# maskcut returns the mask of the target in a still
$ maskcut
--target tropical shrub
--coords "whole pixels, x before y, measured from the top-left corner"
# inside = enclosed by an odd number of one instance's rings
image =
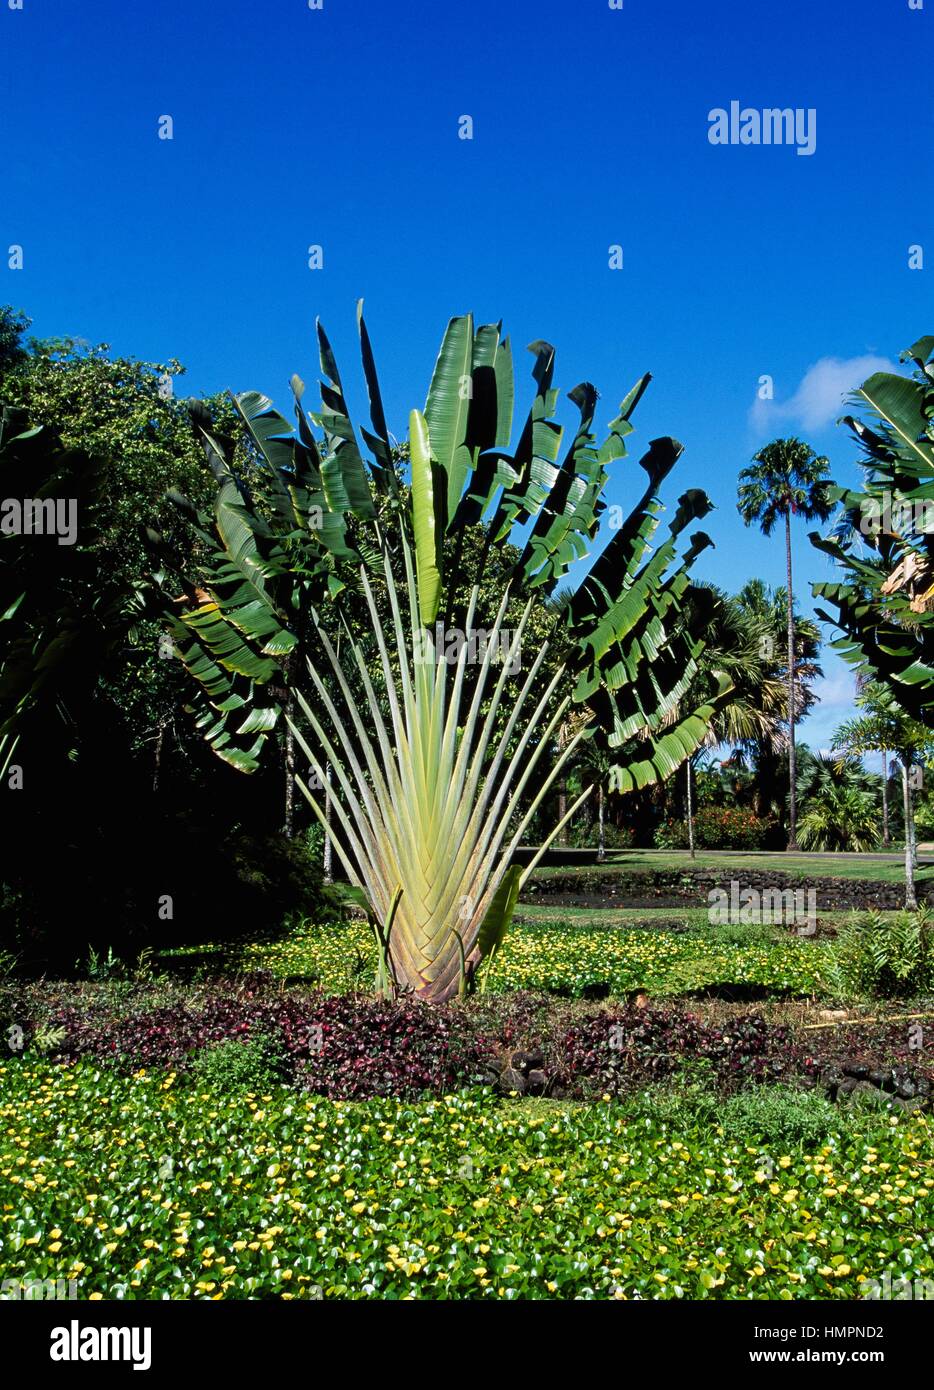
[[[843,998],[906,998],[934,990],[934,928],[927,910],[921,909],[915,912],[888,913],[875,911],[852,915],[840,930],[822,972],[826,988]]]
[[[689,568],[710,539],[697,531],[679,556],[679,536],[711,508],[697,488],[682,493],[664,540],[650,548],[659,524],[659,488],[682,452],[676,440],[656,438],[641,461],[645,489],[567,603],[547,603],[571,567],[586,557],[599,526],[610,466],[625,455],[633,411],[649,382],[645,375],[625,398],[602,444],[592,434],[598,392],[587,382],[569,392],[581,418],[562,460],[552,345],[533,342],[535,397],[515,447],[511,448],[514,387],[511,348],[496,324],[475,328],[471,315],[453,318],[445,333],[424,408],[409,415],[408,485],[398,477],[366,327],[357,313],[372,429],[362,431],[372,461],[362,460],[330,342],[319,325],[322,409],[306,414],[302,380],[293,377],[297,430],[256,392],[235,399],[256,463],[247,483],[203,416],[196,416],[218,489],[213,518],[177,499],[213,555],[196,578],[172,572],[171,549],[154,537],[166,583],[166,618],[201,703],[200,724],[216,753],[246,772],[255,768],[286,691],[286,725],[304,761],[298,784],[367,908],[378,951],[378,982],[384,993],[400,987],[436,1001],[466,990],[499,947],[530,866],[513,866],[512,850],[578,745],[598,729],[612,750],[643,736],[634,762],[612,768],[612,790],[640,787],[670,775],[705,735],[714,705],[679,707],[695,672],[710,606],[701,599],[684,611]],[[534,611],[549,613],[557,664],[546,664],[550,642],[536,639],[534,660],[521,663],[521,649]],[[490,595],[482,586],[490,555],[520,541],[500,592]],[[505,612],[516,597],[525,606],[507,645],[519,664],[505,656]],[[554,839],[589,793],[585,790],[548,834]],[[473,565],[466,605],[452,601]],[[573,714],[576,732],[562,738]]]
[[[280,1039],[270,1035],[254,1034],[239,1040],[231,1039],[208,1048],[196,1054],[191,1066],[192,1075],[199,1084],[215,1087],[224,1092],[243,1090],[261,1092],[286,1079],[286,1060]]]
[[[728,806],[706,805],[699,808],[694,818],[694,840],[696,848],[713,849],[758,849],[766,846],[774,829],[774,821],[757,817],[749,810]],[[681,849],[689,846],[687,821],[669,819],[661,823],[655,832],[655,847],[662,849]]]
[[[686,1057],[684,1067],[663,1083],[651,1084],[622,1098],[627,1115],[662,1124],[672,1133],[695,1127],[720,1128],[729,1140],[764,1147],[768,1152],[783,1153],[793,1148],[818,1146],[830,1135],[839,1131],[844,1122],[841,1111],[818,1091],[784,1083],[750,1086],[725,1097],[704,1080],[704,1072]]]
[[[796,1147],[814,1148],[841,1128],[841,1112],[818,1091],[778,1085],[744,1090],[724,1101],[718,1109],[717,1118],[725,1133],[732,1139],[767,1144],[772,1152],[783,1152]]]
[[[588,823],[581,825],[574,824],[568,831],[567,842],[572,848],[597,848],[599,844],[599,829],[597,821],[593,820]],[[619,826],[612,822],[605,822],[603,840],[606,850],[621,850],[631,848],[634,841],[634,832],[629,826]]]
[[[871,424],[850,416],[843,417],[863,452],[863,488],[833,487],[830,499],[840,504],[842,516],[829,539],[812,533],[811,542],[836,560],[839,579],[812,585],[814,597],[825,601],[834,611],[817,610],[819,616],[842,633],[833,644],[860,673],[887,684],[905,713],[924,722],[934,704],[934,608],[930,602],[934,570],[934,528],[930,525],[934,504],[934,363],[934,336],[924,336],[903,352],[900,360],[913,364],[914,379],[883,372],[875,373],[854,392],[854,402],[870,411]]]
[[[874,797],[869,793],[853,787],[822,785],[809,799],[798,827],[798,839],[801,848],[806,850],[868,852],[878,845],[881,830],[879,810]]]

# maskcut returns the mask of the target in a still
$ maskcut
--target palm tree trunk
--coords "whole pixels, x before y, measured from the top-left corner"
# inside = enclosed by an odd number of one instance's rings
[[[604,790],[602,780],[598,783],[598,862],[603,862],[605,859],[605,836],[604,813]]]
[[[907,760],[902,760],[902,773],[905,831],[905,869],[906,885],[905,908],[911,910],[916,910],[917,902],[914,878],[915,864],[913,848],[914,831],[913,824],[911,791],[909,783],[909,770]]]
[[[790,524],[790,503],[785,510],[786,531],[787,609],[788,681],[788,706],[789,740],[788,758],[789,772],[789,830],[787,850],[794,851],[798,849],[796,833],[797,827],[796,770],[795,720],[795,669],[791,531]]]
[[[288,657],[283,667],[284,687],[278,694],[282,702],[284,720],[283,757],[284,782],[283,833],[286,838],[291,839],[293,834],[294,814],[295,758],[295,742],[291,724],[294,714],[294,698],[292,688],[292,658]]]
[[[883,748],[882,753],[883,768],[882,777],[882,806],[883,828],[883,846],[888,847],[890,843],[888,800],[888,783],[887,752]]]
[[[562,777],[559,784],[558,809],[558,821],[563,820],[567,809],[567,779]],[[567,846],[567,826],[565,825],[559,834],[557,842],[560,846]]]
[[[689,757],[686,761],[686,782],[687,790],[686,803],[689,847],[691,860],[695,859],[694,830],[692,796],[692,764]]]

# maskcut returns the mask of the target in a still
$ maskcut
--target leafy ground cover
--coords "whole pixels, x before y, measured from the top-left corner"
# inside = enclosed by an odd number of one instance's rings
[[[689,1118],[670,1125],[661,1115],[605,1102],[584,1106],[512,1103],[481,1093],[413,1103],[382,1099],[356,1105],[319,1100],[279,1086],[260,1094],[222,1092],[160,1071],[124,1075],[85,1063],[70,1068],[24,1059],[4,1062],[0,1114],[0,1260],[5,1278],[75,1278],[82,1298],[607,1298],[856,1298],[864,1278],[934,1276],[934,1163],[925,1116],[863,1116],[810,1142],[776,1148]]]
[[[754,987],[780,995],[807,995],[815,991],[825,943],[792,935],[774,936],[754,930],[691,932],[632,929],[597,931],[592,923],[549,920],[542,925],[518,921],[510,931],[491,971],[489,988],[496,992],[527,990],[549,992],[571,997],[597,993],[618,997],[643,988],[658,996],[675,995],[725,983]],[[212,971],[265,969],[284,977],[302,976],[331,994],[370,984],[377,963],[372,933],[362,921],[337,926],[302,923],[283,936],[231,944],[215,944],[162,952],[162,962],[184,968],[186,962],[208,965]]]
[[[934,1073],[928,1051],[917,1044],[934,1012],[918,1000],[907,1015],[902,1004],[873,1005],[826,1026],[824,1011],[798,1003],[776,1003],[754,1008],[713,1000],[691,1004],[626,1004],[563,1000],[548,995],[488,994],[432,1010],[413,1000],[380,1001],[364,994],[328,995],[259,974],[187,985],[180,981],[18,984],[0,991],[0,1030],[27,1056],[114,1063],[127,1072],[143,1067],[197,1073],[235,1086],[250,1083],[256,1090],[278,1079],[332,1099],[353,1100],[376,1096],[415,1098],[478,1084],[584,1100],[603,1093],[628,1097],[659,1081],[699,1081],[720,1096],[769,1082],[831,1090],[848,1075],[868,1079],[887,1096],[927,1104],[934,1091]],[[529,1087],[518,1084],[515,1068],[536,1074]]]

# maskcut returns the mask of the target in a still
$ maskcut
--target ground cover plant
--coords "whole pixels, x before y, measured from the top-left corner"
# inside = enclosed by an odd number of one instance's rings
[[[584,1099],[606,1092],[626,1097],[660,1080],[699,1081],[722,1096],[767,1083],[811,1087],[834,1097],[846,1074],[861,1082],[871,1076],[885,1098],[928,1103],[934,1069],[919,1040],[934,1011],[919,1001],[907,1015],[900,1004],[872,1004],[850,1011],[826,1011],[802,1002],[748,1005],[717,998],[665,1003],[638,996],[633,1002],[570,1000],[532,993],[492,993],[434,1011],[413,1000],[381,1001],[364,994],[326,995],[258,973],[189,986],[177,981],[132,985],[122,981],[89,983],[78,989],[44,982],[6,987],[0,1009],[6,1034],[22,1056],[51,1058],[68,1065],[85,1059],[112,1064],[126,1072],[145,1067],[190,1074],[234,1087],[280,1081],[339,1100],[385,1095],[413,1098],[479,1084]]]
[[[641,987],[656,995],[675,995],[724,983],[758,988],[763,993],[808,995],[814,991],[825,944],[785,933],[764,941],[755,927],[682,931],[617,928],[600,930],[590,925],[558,921],[541,926],[514,922],[486,982],[489,991],[538,990],[574,997],[596,992],[620,998]],[[242,943],[213,943],[163,954],[163,959],[182,965],[187,958],[210,962],[211,969],[268,969],[283,977],[302,976],[330,993],[363,987],[377,961],[377,951],[365,922],[335,927],[303,923],[285,935]]]
[[[931,1211],[934,1180],[929,1123],[923,1116],[861,1116],[845,1130],[768,1148],[747,1124],[739,1135],[715,1123],[672,1126],[660,1117],[631,1115],[613,1103],[538,1107],[464,1094],[415,1103],[381,1098],[362,1106],[298,1096],[282,1087],[254,1094],[213,1089],[161,1071],[119,1075],[106,1067],[6,1061],[0,1116],[0,1217],[6,1277],[75,1278],[85,1299],[272,1297],[287,1298],[854,1298],[887,1268],[917,1279],[934,1276]]]

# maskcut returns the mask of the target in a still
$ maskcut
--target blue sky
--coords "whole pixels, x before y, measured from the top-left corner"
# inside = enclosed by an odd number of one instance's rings
[[[601,425],[643,370],[656,377],[636,416],[635,450],[662,433],[680,437],[687,449],[665,495],[704,485],[718,508],[705,523],[717,543],[697,572],[731,589],[752,575],[783,582],[783,546],[743,527],[735,511],[736,474],[758,446],[778,434],[799,433],[830,458],[837,479],[851,478],[855,450],[836,420],[844,391],[934,326],[929,270],[909,270],[911,244],[934,256],[930,79],[934,1],[915,11],[903,0],[624,0],[620,11],[603,0],[327,0],[315,11],[303,0],[85,0],[0,2],[0,80],[5,146],[0,248],[23,246],[21,271],[0,257],[0,301],[26,308],[39,335],[73,334],[152,361],[177,357],[189,367],[182,390],[259,389],[286,405],[291,372],[315,380],[314,316],[321,315],[358,403],[354,303],[364,295],[392,430],[403,435],[409,408],[421,405],[446,319],[471,309],[479,321],[504,320],[523,372],[526,342],[543,336],[556,344],[558,385],[591,379],[602,393]],[[746,107],[816,110],[816,151],[804,157],[789,145],[714,146],[708,139],[708,112],[736,100]],[[848,710],[852,680],[829,651],[823,704],[802,735],[818,747]],[[798,528],[796,590],[809,608],[808,583],[829,571]],[[607,500],[624,504],[634,490],[626,465],[618,469]],[[774,378],[775,403],[755,404],[761,375]],[[324,269],[308,269],[309,245],[323,247]],[[623,270],[609,269],[609,246],[623,246]],[[461,116],[473,117],[473,140],[457,138]],[[173,117],[173,140],[157,138],[162,115]]]

